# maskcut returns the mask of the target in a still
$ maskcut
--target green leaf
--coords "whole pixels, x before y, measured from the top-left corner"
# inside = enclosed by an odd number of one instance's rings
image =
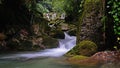
[[[78,11],[79,13],[83,11],[81,10]]]
[[[120,27],[117,27],[117,30],[120,30]]]
[[[108,1],[107,4],[111,4],[112,2],[113,1]]]
[[[115,24],[113,27],[116,28]]]
[[[114,32],[117,32],[116,28],[115,30],[114,28]]]
[[[120,32],[116,33],[119,35],[120,35]]]
[[[82,4],[80,4],[80,7],[82,7]]]
[[[119,18],[115,18],[115,21],[119,21]]]
[[[118,4],[120,5],[120,1]]]
[[[108,14],[111,14],[111,12],[108,12]]]
[[[116,4],[116,2],[113,3],[113,8],[117,8],[119,5]]]
[[[119,8],[116,9],[120,10],[120,6]]]
[[[117,46],[112,47],[115,48],[117,51]]]
[[[113,15],[113,18],[117,18],[118,16],[117,15]]]
[[[109,13],[113,14],[116,13],[116,10],[114,10]]]
[[[82,0],[81,3],[82,5],[84,2],[84,0]]]

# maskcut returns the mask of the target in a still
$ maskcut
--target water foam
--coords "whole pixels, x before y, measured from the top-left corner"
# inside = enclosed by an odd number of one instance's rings
[[[21,57],[26,58],[31,58],[44,57],[61,57],[62,56],[70,50],[76,45],[76,38],[77,37],[73,36],[68,35],[65,31],[64,35],[65,33],[65,39],[59,39],[59,46],[57,48],[47,49],[44,50],[39,52],[29,53],[15,54],[10,55],[12,56],[7,56],[1,57],[2,59],[15,58],[23,58]]]

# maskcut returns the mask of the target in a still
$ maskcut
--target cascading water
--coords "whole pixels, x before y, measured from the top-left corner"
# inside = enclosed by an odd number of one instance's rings
[[[31,53],[23,54],[14,54],[10,56],[8,56],[0,57],[2,59],[16,58],[26,58],[30,59],[31,58],[44,57],[58,57],[62,56],[66,53],[76,45],[76,38],[77,37],[73,36],[68,35],[65,31],[64,35],[65,33],[65,39],[59,39],[59,46],[57,48],[47,49],[43,50],[43,51]]]

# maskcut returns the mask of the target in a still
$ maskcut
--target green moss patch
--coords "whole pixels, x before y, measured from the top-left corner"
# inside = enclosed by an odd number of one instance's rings
[[[77,55],[74,56],[69,59],[71,59],[76,60],[74,59],[79,60],[80,60],[88,58],[87,56]]]
[[[78,44],[71,50],[66,54],[69,55],[79,55],[90,56],[94,54],[97,50],[97,46],[94,42],[86,40],[83,41]]]

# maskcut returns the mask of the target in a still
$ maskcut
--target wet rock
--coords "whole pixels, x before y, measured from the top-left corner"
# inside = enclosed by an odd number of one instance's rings
[[[63,31],[68,30],[69,30],[69,25],[65,23],[60,23],[61,28],[60,26],[61,30],[65,30]]]
[[[36,37],[38,38],[33,38],[32,40],[33,48],[34,50],[45,49],[46,47],[42,44],[43,42],[43,38],[41,37]]]
[[[59,43],[57,39],[50,37],[44,37],[43,39],[43,43],[42,44],[47,48],[54,48],[58,47]]]
[[[94,65],[92,66],[97,65],[102,65],[101,68],[106,68],[108,66],[109,67],[110,65],[110,68],[114,68],[114,67],[117,68],[120,62],[120,52],[118,51],[105,51],[101,52],[98,52],[95,54],[93,56],[82,59],[80,59],[74,58],[74,56],[67,59],[68,62],[73,64],[82,65],[91,65],[89,66]],[[117,67],[115,66],[113,65],[117,65]],[[79,54],[79,56],[80,56],[80,55]],[[111,67],[111,66],[112,66],[113,67]]]
[[[5,34],[1,33],[0,34],[0,41],[3,40],[5,40],[7,36]]]
[[[93,60],[98,60],[99,62],[106,63],[115,62],[119,62],[120,60],[120,52],[118,51],[105,51],[103,52],[99,52],[95,54],[90,58]]]

